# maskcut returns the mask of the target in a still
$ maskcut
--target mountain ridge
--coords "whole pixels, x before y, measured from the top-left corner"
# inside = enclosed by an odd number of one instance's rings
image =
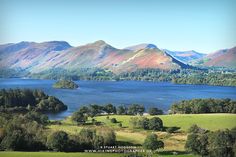
[[[8,44],[0,45],[0,67],[3,68],[17,69],[18,68],[29,71],[31,73],[36,73],[44,71],[55,68],[60,68],[68,70],[75,70],[85,68],[97,68],[106,69],[115,73],[129,72],[135,71],[139,69],[151,68],[163,70],[174,70],[184,68],[193,68],[189,65],[191,61],[198,59],[204,55],[193,50],[189,51],[170,51],[166,49],[159,49],[156,45],[152,44],[140,44],[120,49],[114,47],[102,40],[99,40],[94,42],[74,47],[65,41],[49,41],[40,43],[32,42],[21,42],[14,44],[12,43]],[[180,59],[184,57],[186,60]]]

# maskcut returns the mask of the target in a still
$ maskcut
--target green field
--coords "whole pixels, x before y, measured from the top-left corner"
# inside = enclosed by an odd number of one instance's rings
[[[236,114],[176,114],[174,115],[161,115],[157,117],[159,117],[163,120],[164,126],[169,127],[180,127],[180,130],[184,131],[188,131],[187,130],[191,125],[196,124],[201,127],[210,130],[228,129],[226,128],[230,129],[236,126],[235,122],[236,120]],[[120,122],[122,123],[123,127],[129,127],[129,119],[134,116],[124,115],[110,115],[109,118],[115,118]],[[96,120],[104,122],[106,125],[114,127],[118,127],[118,125],[116,124],[111,123],[109,119],[106,119],[106,116],[99,116],[95,118],[97,119]],[[149,118],[153,116],[147,116]]]
[[[0,152],[0,156],[3,157],[123,157],[127,156],[125,154],[109,153],[72,153],[54,152]],[[163,154],[158,155],[156,154],[152,157],[171,157],[175,156],[180,157],[194,157],[194,156],[190,154],[174,155]]]
[[[177,114],[175,115],[163,115],[159,116],[163,121],[165,127],[179,127],[181,130],[176,133],[169,134],[165,132],[155,132],[160,139],[164,141],[165,145],[164,151],[185,151],[184,147],[187,137],[186,131],[191,125],[196,124],[203,128],[210,130],[228,129],[232,128],[236,126],[235,124],[236,116],[235,114]],[[109,115],[109,119],[107,119],[107,116],[99,116],[95,117],[96,120],[102,122],[103,125],[111,127],[115,130],[116,134],[117,140],[121,145],[142,145],[146,137],[151,131],[137,129],[133,130],[134,129],[129,128],[129,122],[130,118],[135,116],[123,115]],[[63,120],[61,125],[49,125],[48,128],[53,131],[60,130],[66,131],[71,134],[78,134],[80,130],[84,127],[95,127],[90,125],[84,126],[77,126],[68,118]],[[118,123],[111,123],[110,120],[112,118],[116,118],[118,122],[122,123],[123,128],[119,128]],[[148,116],[146,117],[150,118],[153,116]]]

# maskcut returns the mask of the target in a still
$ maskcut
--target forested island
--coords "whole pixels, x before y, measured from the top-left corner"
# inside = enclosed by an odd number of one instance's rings
[[[53,86],[53,88],[57,88],[68,89],[75,89],[79,87],[76,83],[71,80],[67,80],[63,79],[64,80],[60,80],[56,82]]]

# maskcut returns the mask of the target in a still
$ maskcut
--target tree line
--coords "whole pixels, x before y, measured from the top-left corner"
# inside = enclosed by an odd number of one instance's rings
[[[236,128],[231,129],[231,130],[226,129],[228,130],[209,131],[199,127],[197,125],[193,125],[189,130],[189,134],[186,142],[185,147],[188,151],[197,155],[203,156],[220,157],[234,157],[236,154]]]
[[[210,99],[201,99],[183,100],[181,101],[173,104],[170,109],[172,114],[180,113],[181,114],[189,114],[208,113],[236,113],[236,101],[229,99],[214,99],[208,98]]]
[[[80,107],[78,111],[74,112],[71,117],[73,121],[77,123],[78,125],[82,125],[85,124],[89,116],[90,117],[92,118],[99,115],[107,114],[128,115],[143,115],[145,108],[143,105],[136,104],[132,104],[128,106],[121,105],[117,107],[111,104],[103,105],[89,104],[91,105]],[[163,114],[163,111],[157,108],[153,107],[148,110],[151,116],[152,115],[159,115]],[[115,119],[111,119],[112,121],[112,123],[116,123],[116,121]]]
[[[59,68],[55,68],[35,74],[30,74],[29,77],[47,79],[57,79],[55,80],[61,79],[84,80],[100,80],[98,81],[107,80],[114,80],[118,81],[127,80],[150,81],[163,82],[172,82],[178,84],[205,84],[209,85],[230,86],[236,86],[236,75],[235,70],[225,69],[214,69],[210,68],[206,69],[200,68],[189,68],[173,70],[163,70],[151,68],[138,69],[132,72],[123,72],[119,74],[116,74],[107,69],[93,68],[83,68],[75,70],[67,70]]]
[[[60,100],[53,96],[49,96],[42,91],[37,89],[32,90],[30,89],[1,89],[0,92],[0,111],[9,111],[13,112],[16,111],[20,111],[24,112],[30,110],[32,110],[40,112],[59,112],[67,109],[67,106],[62,102]]]
[[[28,151],[50,150],[55,151],[60,151],[71,152],[76,151],[81,152],[87,149],[97,149],[101,146],[106,146],[115,145],[116,141],[116,136],[113,130],[109,128],[105,127],[95,128],[83,128],[79,133],[75,135],[71,135],[63,131],[58,131],[50,132],[46,130],[46,126],[50,123],[47,116],[40,113],[33,111],[31,111],[25,114],[20,114],[4,113],[0,112],[0,150]]]

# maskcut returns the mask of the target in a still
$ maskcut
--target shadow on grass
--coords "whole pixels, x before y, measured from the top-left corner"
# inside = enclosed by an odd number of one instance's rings
[[[161,151],[163,152],[158,152],[159,155],[185,155],[190,154],[188,152],[184,151]]]
[[[180,132],[180,127],[172,126],[174,127],[163,127],[163,131],[165,131],[171,133],[176,133]]]
[[[143,146],[140,144],[135,144],[130,142],[124,141],[117,141],[116,144],[118,146]]]

